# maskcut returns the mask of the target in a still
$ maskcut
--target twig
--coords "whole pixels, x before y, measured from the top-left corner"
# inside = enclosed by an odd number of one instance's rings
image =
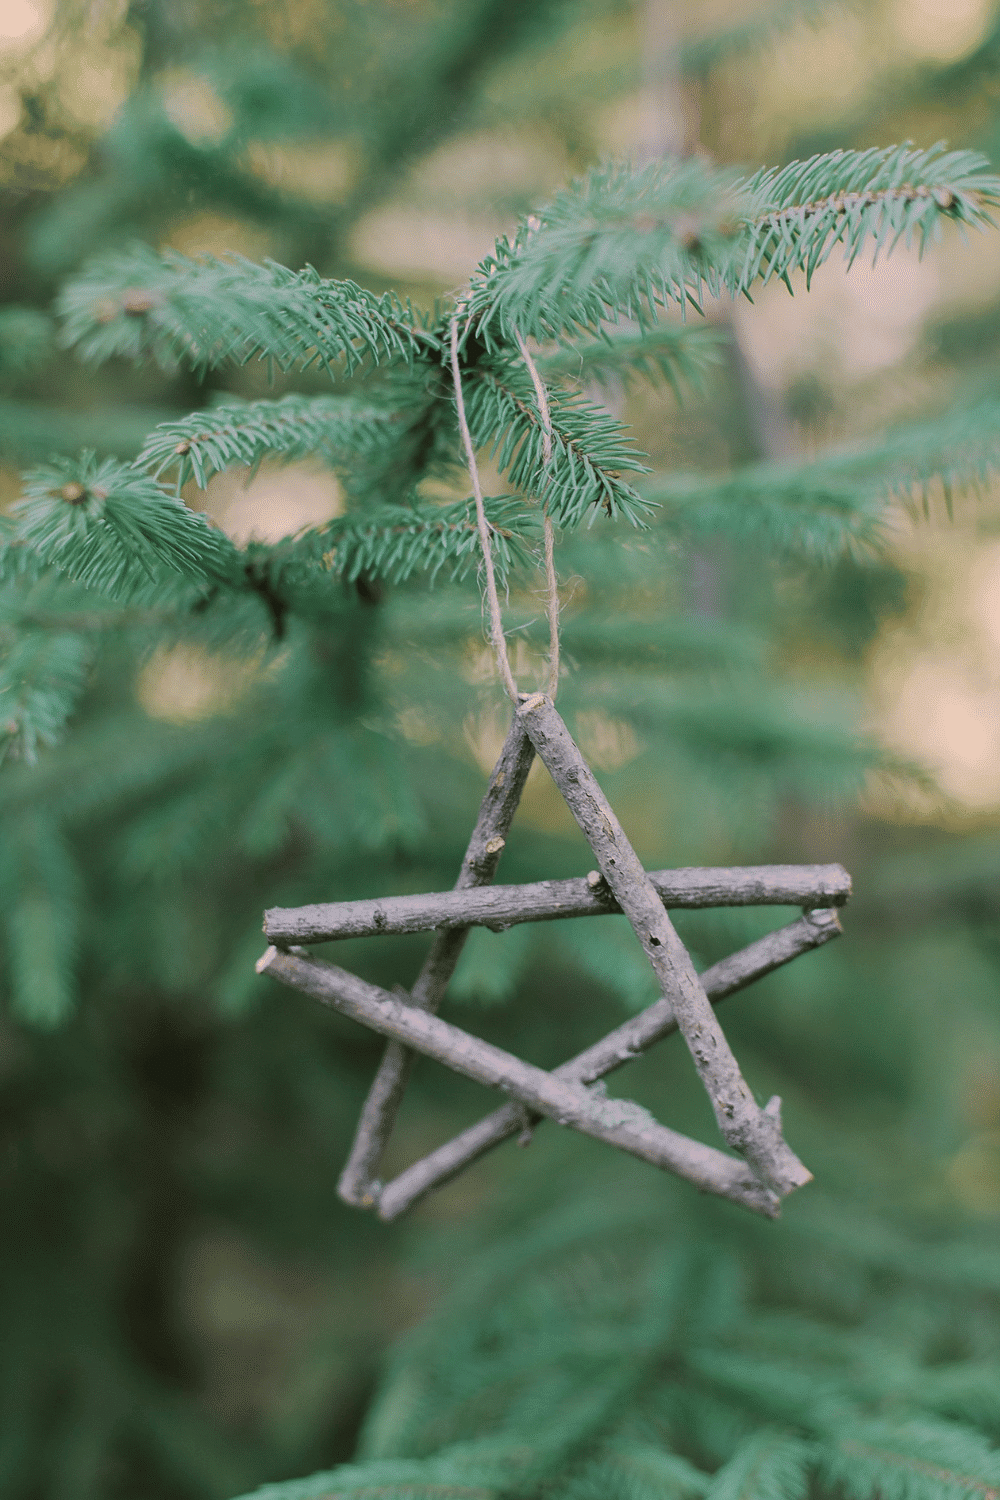
[[[515,714],[489,783],[456,882],[456,891],[489,884],[493,878],[534,757],[534,748]],[[361,1208],[376,1204],[381,1189],[376,1174],[404,1094],[412,1061],[412,1053],[398,1042],[390,1041],[363,1107],[352,1147],[338,1184],[338,1194],[345,1201]],[[469,931],[468,925],[438,931],[410,994],[410,1003],[428,1011],[436,1011],[455,969]]]
[[[379,1217],[387,1221],[400,1216],[433,1189],[449,1180],[495,1147],[520,1132],[526,1125],[524,1108],[507,1103],[400,1173],[382,1189],[378,1209]],[[708,998],[714,1005],[812,948],[819,947],[839,935],[841,927],[835,910],[815,910],[714,965],[700,977]],[[627,1021],[590,1048],[554,1070],[554,1076],[585,1084],[605,1076],[677,1029],[677,1021],[671,1001],[662,997],[639,1015]]]
[[[518,711],[536,749],[589,842],[606,879],[633,928],[658,979],[663,994],[672,1000],[679,1024],[710,1100],[723,1138],[749,1161],[762,1180],[781,1197],[812,1179],[810,1174],[784,1141],[776,1114],[760,1108],[751,1094],[688,955],[662,903],[590,769],[554,706],[540,693],[529,698]]]
[[[451,319],[451,364],[458,419],[474,494],[478,532],[484,563],[491,638],[498,667],[506,690],[516,708],[519,700],[518,689],[510,667],[503,628],[493,562],[489,524],[486,517],[480,479],[465,408],[458,354],[458,314]]]
[[[616,913],[622,910],[604,879],[595,871],[588,877],[432,893],[273,909],[265,912],[264,931],[269,940],[280,945],[316,943],[350,937],[405,933],[481,925],[500,930],[519,923]],[[730,906],[785,905],[813,908],[843,904],[851,893],[851,880],[840,865],[667,869],[649,872],[649,878],[663,904],[672,908],[706,908]]]
[[[343,969],[299,953],[289,953],[270,947],[258,962],[257,969],[329,1005],[365,1025],[408,1046],[485,1085],[505,1090],[536,1114],[548,1116],[656,1166],[672,1171],[698,1186],[769,1217],[777,1217],[780,1201],[741,1161],[663,1127],[638,1105],[605,1097],[557,1077],[408,1004]]]
[[[550,642],[547,693],[554,703],[558,689],[560,652],[558,583],[554,562],[554,532],[547,501],[543,499],[544,562],[546,582],[546,605]],[[519,330],[515,329],[516,340],[534,385],[543,432],[543,461],[547,482],[552,453],[552,423],[546,390],[536,365]]]

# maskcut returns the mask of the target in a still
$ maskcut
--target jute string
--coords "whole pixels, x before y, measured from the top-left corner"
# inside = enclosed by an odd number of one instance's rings
[[[510,665],[496,581],[489,524],[486,516],[481,482],[466,413],[458,355],[459,335],[457,314],[451,319],[450,332],[451,365],[459,426],[472,485],[476,511],[478,536],[483,557],[491,643],[506,692],[516,706],[519,701],[519,690]],[[544,561],[546,584],[546,610],[550,634],[548,696],[554,701],[558,687],[559,667],[559,609],[558,586],[554,563],[554,531],[547,504],[543,502]],[[552,453],[552,425],[546,392],[537,368],[520,333],[515,330],[518,346],[533,381],[543,433],[543,463],[548,471]]]
[[[544,559],[546,585],[546,607],[549,626],[550,647],[549,656],[548,696],[554,702],[558,690],[560,641],[559,632],[559,607],[558,584],[554,563],[554,530],[547,504],[543,497]],[[534,361],[520,332],[515,330],[518,346],[533,381],[543,430],[543,460],[546,473],[545,483],[548,484],[552,452],[552,432],[551,417],[545,387]]]

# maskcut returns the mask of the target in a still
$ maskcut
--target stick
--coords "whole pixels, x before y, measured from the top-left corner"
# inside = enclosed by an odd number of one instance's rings
[[[517,710],[538,753],[546,765],[592,849],[608,883],[631,924],[653,968],[663,994],[672,1000],[679,1025],[710,1099],[724,1139],[749,1161],[762,1180],[781,1197],[812,1179],[811,1175],[783,1140],[778,1119],[758,1106],[746,1083],[688,955],[662,903],[590,769],[554,706],[544,695],[535,694]]]
[[[665,1128],[636,1104],[602,1097],[579,1085],[561,1079],[412,1006],[343,969],[298,953],[287,953],[270,946],[258,962],[257,969],[329,1005],[365,1025],[408,1046],[485,1085],[502,1089],[532,1110],[688,1179],[702,1190],[713,1192],[769,1217],[777,1217],[780,1202],[741,1161]]]
[[[267,910],[263,929],[269,940],[279,945],[299,945],[351,937],[396,934],[479,925],[501,930],[517,923],[617,913],[622,909],[596,870],[588,877],[383,898]],[[851,878],[840,865],[668,869],[649,872],[649,879],[665,906],[685,909],[727,906],[788,905],[813,908],[844,904],[851,892]]]
[[[498,1145],[522,1131],[527,1123],[523,1106],[507,1103],[409,1167],[383,1188],[379,1201],[378,1216],[387,1222],[401,1215],[434,1188],[446,1182]],[[803,953],[824,944],[842,932],[835,910],[817,910],[753,943],[705,971],[700,980],[714,1005]],[[661,998],[639,1015],[628,1020],[590,1048],[554,1070],[554,1076],[585,1084],[607,1075],[678,1028],[671,1001]]]
[[[519,699],[517,686],[510,667],[497,592],[491,546],[489,525],[486,517],[480,479],[465,409],[458,353],[458,315],[451,319],[451,366],[459,425],[474,493],[478,533],[484,564],[491,639],[499,671],[506,690],[516,709]]]
[[[381,1185],[375,1177],[404,1095],[413,1055],[397,1041],[390,1041],[363,1107],[353,1143],[337,1186],[341,1199],[357,1207],[371,1207],[378,1201]],[[515,714],[489,783],[456,882],[456,891],[489,884],[494,875],[534,757],[534,748]],[[437,933],[410,994],[410,1003],[431,1012],[437,1011],[468,936],[469,926],[454,926]]]

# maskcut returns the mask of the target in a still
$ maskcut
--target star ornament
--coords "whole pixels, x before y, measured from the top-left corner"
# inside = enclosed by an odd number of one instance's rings
[[[712,1007],[719,1001],[841,932],[836,909],[850,894],[850,877],[839,865],[645,871],[566,726],[548,696],[523,694],[490,782],[454,890],[447,892],[268,910],[263,928],[271,943],[256,969],[309,994],[390,1039],[370,1093],[338,1189],[344,1200],[391,1220],[505,1139],[529,1134],[541,1116],[552,1118],[762,1215],[776,1218],[782,1199],[812,1177],[783,1138],[778,1097],[760,1107],[747,1085]],[[472,924],[502,930],[514,923],[623,911],[658,978],[662,998],[580,1054],[548,1073],[436,1016]],[[508,1102],[383,1185],[376,1175],[403,1095],[413,1054],[421,1053],[508,1096]],[[534,755],[543,761],[587,839],[599,868],[582,879],[497,887],[492,882]],[[731,1154],[676,1133],[633,1102],[608,1097],[600,1079],[674,1030],[682,1033]],[[668,915],[667,907],[800,904],[803,917],[729,956],[699,976]],[[306,945],[343,937],[433,930],[434,940],[412,991],[391,993],[305,951]]]

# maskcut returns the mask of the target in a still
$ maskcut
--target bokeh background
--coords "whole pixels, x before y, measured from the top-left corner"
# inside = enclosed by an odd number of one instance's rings
[[[246,620],[202,634],[108,613],[75,716],[32,763],[11,753],[2,769],[5,1010],[0,1025],[0,1109],[5,1137],[0,1360],[0,1491],[14,1500],[211,1499],[348,1459],[388,1350],[515,1214],[599,1191],[675,1192],[589,1143],[542,1130],[529,1153],[510,1145],[390,1228],[341,1206],[333,1188],[380,1045],[365,1033],[253,975],[263,905],[449,885],[505,721],[473,589],[418,581],[372,600],[335,603],[307,634],[276,643]],[[229,392],[246,397],[323,388],[320,376],[269,379],[261,366],[214,372],[206,382],[113,364],[90,370],[61,348],[49,308],[61,282],[96,252],[132,243],[301,264],[433,307],[530,208],[596,161],[699,151],[722,163],[777,165],[822,149],[943,140],[1000,158],[1000,18],[993,0],[789,0],[742,7],[677,0],[3,0],[0,20],[0,500],[13,504],[27,463],[84,446],[127,458],[154,424]],[[877,553],[810,564],[713,540],[685,554],[666,544],[576,542],[564,552],[568,697],[579,736],[648,864],[841,860],[856,878],[845,938],[733,1003],[726,1025],[758,1088],[782,1092],[790,1137],[817,1174],[816,1203],[988,1244],[1000,1220],[1000,511],[990,484],[899,499]],[[958,236],[846,270],[835,257],[793,298],[777,283],[740,307],[708,306],[720,359],[701,391],[593,390],[632,423],[657,472],[721,472],[766,462],[795,465],[994,396],[1000,379],[1000,235]],[[651,997],[625,938],[610,921],[598,932],[478,934],[456,979],[453,1014],[541,1062],[553,1063]],[[240,541],[274,539],[338,513],[340,485],[318,462],[227,473],[187,496]],[[536,770],[501,879],[580,873],[590,865],[557,795]],[[393,1152],[399,1166],[482,1110],[476,1090],[419,1067]],[[674,1124],[712,1129],[682,1056],[668,1048],[631,1070],[627,1087]],[[748,913],[689,921],[684,932],[706,962],[764,928]],[[399,942],[338,955],[384,984],[413,979],[420,944]],[[532,581],[510,599],[522,680],[541,668]]]

